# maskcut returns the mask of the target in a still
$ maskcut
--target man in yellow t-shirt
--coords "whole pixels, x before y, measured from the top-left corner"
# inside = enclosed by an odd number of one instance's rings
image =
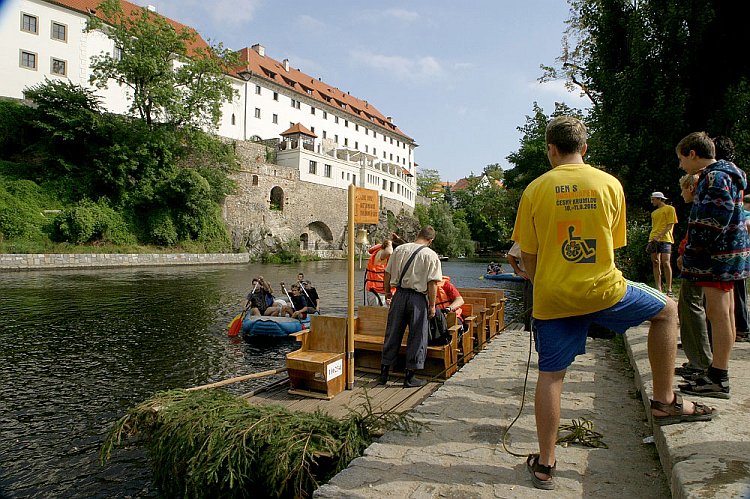
[[[651,194],[651,204],[657,208],[651,213],[652,229],[649,236],[648,250],[652,263],[655,286],[657,290],[662,291],[662,276],[663,274],[666,293],[671,296],[672,290],[671,248],[674,242],[673,235],[673,229],[677,221],[675,207],[666,204],[666,198],[663,193],[658,191]]]
[[[578,354],[584,353],[588,328],[593,323],[621,332],[650,319],[648,351],[653,377],[654,399],[651,406],[653,423],[663,425],[692,421],[707,421],[713,417],[713,409],[697,403],[691,403],[674,394],[672,387],[676,349],[677,317],[675,302],[652,288],[625,280],[614,264],[614,249],[626,245],[625,202],[622,186],[616,178],[583,162],[587,147],[587,133],[585,125],[575,117],[559,116],[550,121],[546,129],[547,156],[553,169],[530,183],[521,198],[512,239],[521,246],[521,258],[534,287],[533,314],[539,374],[535,394],[535,413],[540,453],[528,456],[527,467],[535,487],[548,490],[554,488],[555,449],[560,418],[561,394],[566,370]]]

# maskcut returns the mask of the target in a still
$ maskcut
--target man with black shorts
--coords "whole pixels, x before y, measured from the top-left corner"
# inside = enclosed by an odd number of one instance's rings
[[[628,282],[614,264],[614,250],[626,244],[625,197],[621,184],[616,178],[585,163],[583,158],[587,150],[587,129],[580,120],[567,115],[551,119],[546,129],[547,156],[553,169],[533,181],[522,194],[512,239],[520,244],[524,266],[534,286],[533,310],[539,373],[535,394],[535,413],[540,452],[527,457],[527,467],[535,487],[547,490],[554,489],[555,454],[560,418],[561,397],[565,372],[577,355],[584,353],[589,326],[594,323],[621,333],[649,319],[648,353],[653,377],[652,421],[658,425],[711,420],[715,410],[702,404],[685,401],[673,391],[674,361],[676,353],[677,315],[676,302],[644,284]]]

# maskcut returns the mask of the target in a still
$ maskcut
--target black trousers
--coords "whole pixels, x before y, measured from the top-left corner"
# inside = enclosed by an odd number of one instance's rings
[[[407,324],[410,328],[407,342],[406,361],[405,368],[411,370],[423,370],[426,357],[428,334],[428,304],[426,295],[407,288],[398,288],[392,299],[388,315],[387,325],[382,356],[382,365],[390,366],[395,365]]]

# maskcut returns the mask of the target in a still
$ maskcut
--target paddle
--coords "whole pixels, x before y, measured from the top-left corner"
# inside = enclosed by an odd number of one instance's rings
[[[248,309],[251,305],[251,301],[248,299],[248,303],[241,313],[236,316],[231,322],[229,326],[228,333],[228,337],[234,337],[238,335],[241,329],[244,318]],[[256,284],[251,294],[257,290],[258,284]]]
[[[281,281],[280,285],[290,302],[290,307],[293,313],[295,309],[294,302],[291,297],[289,293],[285,287],[285,283]]]

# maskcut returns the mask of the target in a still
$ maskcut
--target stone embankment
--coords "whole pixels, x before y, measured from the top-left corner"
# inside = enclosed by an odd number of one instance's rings
[[[182,253],[166,253],[164,254],[0,254],[0,270],[33,270],[58,269],[152,266],[220,264],[240,264],[249,262],[249,253],[198,254]]]

